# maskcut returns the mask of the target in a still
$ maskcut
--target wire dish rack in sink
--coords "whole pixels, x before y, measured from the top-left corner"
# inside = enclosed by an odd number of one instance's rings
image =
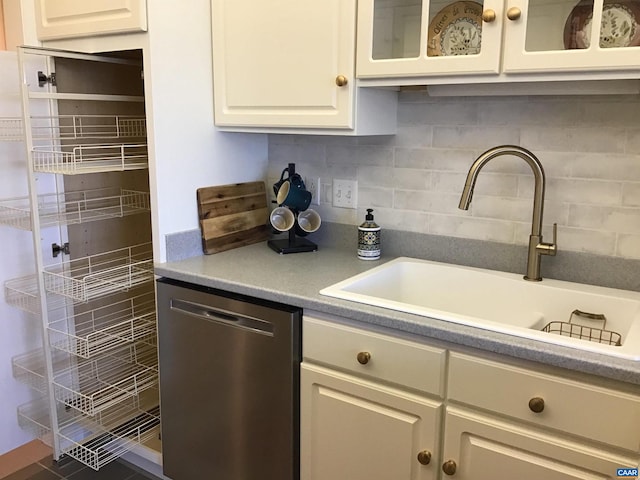
[[[575,338],[608,345],[618,346],[622,346],[622,338],[620,334],[614,331],[606,330],[606,315],[586,312],[575,309],[571,314],[568,322],[554,321],[547,324],[542,330],[544,332]],[[585,319],[592,322],[594,321],[601,322],[600,328],[590,326],[577,323],[573,323],[574,318],[581,319]]]

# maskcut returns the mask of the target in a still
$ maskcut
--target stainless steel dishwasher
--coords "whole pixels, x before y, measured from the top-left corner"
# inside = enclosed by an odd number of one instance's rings
[[[301,310],[296,308],[168,279],[159,279],[157,283],[160,386],[164,475],[176,480],[295,480],[299,478],[299,372],[301,357]]]

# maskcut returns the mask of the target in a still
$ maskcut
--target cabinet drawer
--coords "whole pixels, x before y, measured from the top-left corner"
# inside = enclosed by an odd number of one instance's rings
[[[539,425],[635,451],[640,450],[640,397],[622,392],[512,366],[475,358],[452,352],[449,361],[449,398],[453,400]],[[537,405],[539,412],[533,412]]]
[[[397,338],[391,337],[305,316],[303,322],[303,356],[305,360],[323,364],[358,375],[372,378],[441,396],[444,390],[444,380],[445,350],[431,347]],[[368,359],[362,358],[362,354],[369,354]]]

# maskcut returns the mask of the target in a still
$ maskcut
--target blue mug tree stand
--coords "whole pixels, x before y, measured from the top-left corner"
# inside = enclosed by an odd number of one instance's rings
[[[288,230],[288,239],[272,239],[267,242],[268,246],[277,253],[282,254],[309,252],[318,251],[318,246],[314,243],[304,238],[296,236],[295,225]],[[278,191],[284,180],[284,175],[286,171],[290,179],[295,173],[295,163],[289,163],[287,168],[283,170],[280,180],[273,186],[275,195],[277,196]],[[297,222],[298,212],[294,210],[294,214]]]
[[[307,238],[296,237],[294,230],[296,228],[291,228],[288,232],[288,239],[269,240],[267,243],[269,247],[278,253],[283,254],[308,252],[318,251],[318,246],[314,243],[306,239]]]

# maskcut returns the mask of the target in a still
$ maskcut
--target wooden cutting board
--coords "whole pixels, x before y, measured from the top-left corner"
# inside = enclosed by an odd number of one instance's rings
[[[201,188],[197,189],[197,198],[199,221],[201,230],[203,250],[205,254],[211,254],[266,240],[270,234],[267,225],[269,213],[267,206],[267,196],[264,182],[250,182]]]

